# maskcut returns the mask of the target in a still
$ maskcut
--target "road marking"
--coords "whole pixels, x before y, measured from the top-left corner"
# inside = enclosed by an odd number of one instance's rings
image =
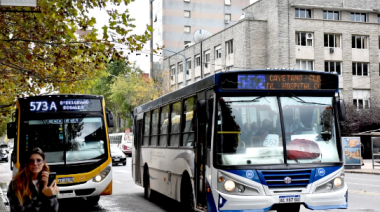
[[[123,183],[115,180],[112,180],[117,183],[121,184]]]
[[[364,184],[356,183],[346,182],[346,183],[359,185],[370,186],[375,186],[380,187],[380,185],[374,185]]]
[[[379,196],[380,198],[380,193],[365,192],[363,191],[350,190],[347,192],[351,193],[364,195],[373,196]]]
[[[364,179],[356,178],[350,178],[346,176],[345,179],[349,179],[347,180],[353,179],[362,180]],[[380,180],[368,180],[371,181],[380,181]]]

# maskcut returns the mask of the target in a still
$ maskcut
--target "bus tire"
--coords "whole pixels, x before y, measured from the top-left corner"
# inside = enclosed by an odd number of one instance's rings
[[[86,197],[88,205],[93,206],[97,205],[100,198],[100,196],[89,196],[91,197]]]
[[[300,210],[300,204],[288,204],[284,205],[281,205],[281,208],[277,208],[277,212],[299,212]]]
[[[190,212],[194,211],[194,196],[192,187],[189,175],[186,172],[183,176],[181,184],[181,205],[185,212]]]
[[[151,189],[150,184],[150,178],[149,171],[147,167],[145,167],[144,172],[144,196],[147,200],[152,201],[154,200],[154,191]]]

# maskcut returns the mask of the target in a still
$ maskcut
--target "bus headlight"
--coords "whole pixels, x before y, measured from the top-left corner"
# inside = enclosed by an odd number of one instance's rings
[[[240,182],[236,180],[231,176],[225,174],[219,171],[218,175],[217,190],[223,193],[231,195],[255,196],[261,195],[260,194],[259,189],[256,188],[252,186]]]
[[[104,169],[97,175],[93,178],[93,182],[100,182],[106,178],[111,171],[111,167],[109,166],[108,166]]]
[[[228,191],[233,191],[235,188],[235,183],[231,180],[227,180],[224,184],[224,188]]]
[[[342,185],[342,179],[338,177],[334,179],[334,187],[340,188]]]

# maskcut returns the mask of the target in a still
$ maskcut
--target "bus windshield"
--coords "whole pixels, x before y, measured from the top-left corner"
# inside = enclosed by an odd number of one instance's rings
[[[217,151],[217,163],[220,165],[244,165],[267,164],[285,164],[284,144],[287,152],[287,163],[310,163],[333,162],[340,162],[339,154],[335,136],[335,129],[334,114],[332,105],[333,97],[280,97],[281,105],[279,109],[278,97],[223,97],[219,99],[217,119],[218,121],[216,145]],[[283,130],[280,117],[280,109],[283,115]]]
[[[84,162],[90,160],[99,159],[105,156],[106,143],[104,124],[100,117],[89,117],[87,118],[56,119],[29,120],[26,124],[25,129],[27,130],[26,135],[26,149],[34,147],[39,147],[45,152],[47,163],[64,163],[66,158],[66,164]]]

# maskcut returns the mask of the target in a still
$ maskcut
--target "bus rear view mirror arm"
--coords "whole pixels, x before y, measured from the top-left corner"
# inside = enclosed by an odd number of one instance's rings
[[[201,123],[206,123],[211,121],[212,120],[213,108],[212,101],[208,100],[199,100],[198,102],[197,100],[196,108],[195,108],[198,120]]]
[[[345,103],[344,105],[344,101],[345,100],[341,99],[339,101],[339,117],[340,121],[346,121],[347,119],[346,112]]]
[[[7,135],[8,139],[12,139],[16,137],[16,123],[14,122],[11,122],[7,123]]]

